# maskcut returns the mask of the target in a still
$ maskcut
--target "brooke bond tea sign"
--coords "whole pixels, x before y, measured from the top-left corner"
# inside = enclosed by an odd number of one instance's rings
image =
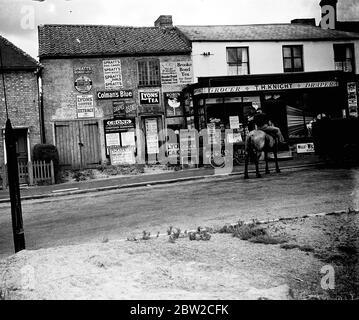
[[[159,104],[159,91],[150,91],[146,92],[141,92],[139,93],[140,97],[140,104],[145,104],[149,105],[154,104]]]
[[[77,114],[78,118],[83,118],[94,117],[94,113],[93,96],[91,95],[77,95]]]
[[[193,70],[191,61],[178,61],[176,62],[162,62],[160,66],[161,70],[161,83],[164,85],[174,85],[189,84],[193,82]]]
[[[121,66],[121,62],[118,58],[113,60],[104,60],[103,63],[104,79],[105,89],[108,90],[115,90],[120,89],[123,85],[122,81]]]

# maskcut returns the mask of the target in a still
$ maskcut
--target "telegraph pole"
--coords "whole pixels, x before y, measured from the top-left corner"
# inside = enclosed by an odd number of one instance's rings
[[[16,147],[16,138],[9,118],[8,111],[6,95],[6,91],[3,61],[2,58],[1,45],[0,48],[0,63],[2,78],[4,97],[5,106],[6,110],[6,119],[7,117],[5,132],[5,139],[7,159],[7,166],[9,190],[11,206],[11,213],[13,234],[15,253],[24,249],[25,249],[25,239],[23,225],[20,190],[19,185],[18,165]]]

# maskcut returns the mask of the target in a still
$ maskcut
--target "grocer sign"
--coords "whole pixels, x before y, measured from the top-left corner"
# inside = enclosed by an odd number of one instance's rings
[[[148,92],[140,92],[140,104],[159,104],[159,91],[150,91]]]
[[[98,91],[97,93],[97,97],[99,100],[110,99],[130,98],[133,98],[133,94],[132,90],[120,90],[116,91]]]
[[[113,119],[109,120],[104,120],[104,125],[105,131],[106,133],[111,132],[117,132],[122,130],[126,130],[134,128],[134,123],[133,119]]]

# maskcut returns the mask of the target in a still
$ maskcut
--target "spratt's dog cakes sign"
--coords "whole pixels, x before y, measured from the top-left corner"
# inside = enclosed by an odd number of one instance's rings
[[[121,66],[121,62],[118,58],[113,60],[104,60],[103,63],[104,79],[105,89],[108,90],[115,90],[119,89],[123,86],[122,81]]]

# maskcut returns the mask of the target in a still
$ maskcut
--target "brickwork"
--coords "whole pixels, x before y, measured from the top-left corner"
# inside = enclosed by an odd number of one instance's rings
[[[34,145],[41,142],[40,124],[39,115],[38,85],[36,72],[32,71],[10,71],[5,74],[6,93],[9,115],[13,128],[28,128],[29,131],[30,151]],[[0,128],[5,130],[6,116],[2,78],[0,75]],[[0,136],[1,145],[0,148],[0,166],[2,166],[4,162],[4,133],[1,129]]]
[[[119,59],[121,63],[121,72],[123,85],[121,89],[126,90],[132,90],[133,94],[133,98],[128,100],[136,105],[136,109],[130,115],[136,118],[136,126],[140,126],[142,122],[138,121],[142,114],[150,115],[153,114],[160,115],[164,118],[165,113],[163,97],[163,92],[168,92],[181,91],[184,85],[164,85],[157,87],[138,87],[137,61],[147,59],[159,59],[160,62],[187,62],[191,61],[190,55],[170,55],[166,56],[126,57],[77,58],[55,59],[41,59],[41,63],[44,67],[42,75],[44,113],[46,142],[50,143],[54,143],[54,123],[58,121],[78,120],[76,101],[77,96],[84,94],[93,96],[94,111],[94,119],[99,120],[99,130],[101,149],[101,157],[104,163],[106,161],[105,148],[105,141],[103,127],[103,120],[113,118],[113,101],[117,101],[122,99],[116,99],[100,100],[97,96],[97,91],[106,91],[104,81],[103,60],[110,60]],[[158,105],[149,106],[145,105],[140,105],[139,96],[140,91],[160,91],[160,101]],[[90,91],[86,93],[80,93],[75,87],[75,80],[83,75],[91,79],[92,87]],[[81,67],[86,68],[88,73],[84,74],[75,74],[76,70]]]

